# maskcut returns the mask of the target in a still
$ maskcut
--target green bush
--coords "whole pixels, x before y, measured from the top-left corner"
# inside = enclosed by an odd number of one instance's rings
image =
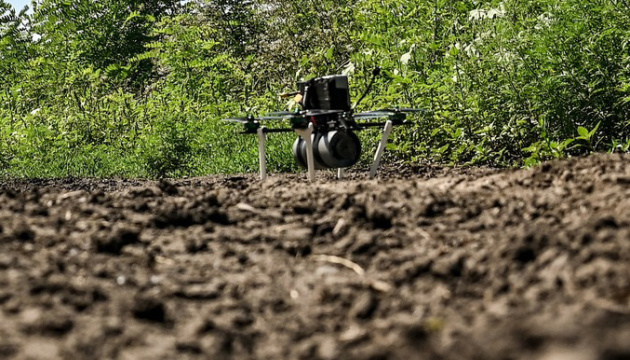
[[[624,1],[539,0],[526,2],[513,1],[325,0],[320,1],[254,0],[191,1],[182,7],[178,1],[155,0],[149,1],[109,0],[105,2],[46,0],[34,2],[33,12],[17,12],[0,0],[0,172],[7,176],[123,176],[162,177],[255,171],[258,165],[256,138],[238,135],[239,128],[219,121],[224,117],[281,110],[288,107],[276,94],[294,88],[296,80],[334,73],[349,74],[355,101],[366,86],[373,68],[380,65],[384,72],[358,110],[410,105],[428,110],[412,126],[395,130],[388,155],[404,161],[513,166],[532,165],[548,159],[599,151],[626,152],[630,146],[628,107],[630,102],[630,9]],[[272,171],[296,171],[290,148],[295,135],[270,136],[268,162]],[[378,140],[378,130],[363,132],[367,161]]]

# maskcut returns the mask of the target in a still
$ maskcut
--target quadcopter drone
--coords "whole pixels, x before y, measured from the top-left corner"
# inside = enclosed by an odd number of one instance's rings
[[[332,75],[316,78],[298,83],[298,91],[280,95],[286,98],[293,96],[301,108],[294,112],[276,112],[259,117],[251,116],[223,119],[225,121],[241,123],[244,127],[243,134],[257,134],[259,142],[260,172],[262,181],[266,178],[266,133],[274,133],[295,132],[299,135],[293,145],[293,153],[296,160],[300,165],[308,169],[309,181],[315,180],[315,170],[326,169],[338,169],[338,177],[343,178],[345,168],[352,166],[358,162],[362,151],[361,142],[355,132],[374,127],[384,127],[383,135],[370,170],[370,177],[374,178],[393,126],[408,125],[407,113],[423,112],[425,110],[405,108],[384,109],[359,113],[353,111],[369,92],[376,78],[381,73],[378,67],[372,73],[372,78],[366,90],[354,106],[351,107],[348,77],[344,75]],[[288,120],[291,127],[269,128],[263,126],[262,121]],[[379,118],[387,118],[384,122],[372,121]]]

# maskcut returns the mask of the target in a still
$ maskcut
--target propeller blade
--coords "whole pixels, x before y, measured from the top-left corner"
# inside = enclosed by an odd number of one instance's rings
[[[395,113],[389,112],[381,112],[376,111],[372,112],[367,112],[355,114],[353,115],[354,119],[362,120],[363,119],[369,119],[380,118],[390,116],[394,114]]]
[[[279,111],[281,112],[274,112],[266,114],[264,115],[267,116],[286,116],[295,115],[295,112],[283,111]]]
[[[250,119],[246,117],[241,117],[237,118],[230,118],[222,119],[222,121],[233,122],[241,123],[245,123],[250,122]]]
[[[290,119],[297,116],[299,117],[301,115],[291,112],[274,112],[276,113],[272,113],[266,114],[267,115],[261,117],[260,120],[283,120]]]
[[[334,114],[339,114],[345,112],[341,110],[327,110],[315,109],[311,109],[313,110],[308,110],[302,115],[307,116],[318,116]]]
[[[291,118],[288,116],[264,116],[260,117],[261,122],[262,121],[271,121],[276,120],[278,121],[287,119]]]
[[[258,124],[259,119],[252,115],[248,115],[248,116],[239,117],[235,117],[223,119],[221,120],[223,121],[240,123],[246,125],[246,126],[252,124]]]
[[[269,113],[264,116],[260,117],[260,120],[287,120],[298,117],[303,117],[300,113],[284,111],[280,111],[282,112],[275,112]]]
[[[394,108],[392,109],[381,109],[376,111],[379,112],[391,112],[395,113],[406,112],[426,112],[426,110],[425,109],[405,108]]]

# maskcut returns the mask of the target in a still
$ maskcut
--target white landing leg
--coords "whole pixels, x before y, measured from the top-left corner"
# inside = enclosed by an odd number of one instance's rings
[[[338,179],[343,179],[345,176],[345,169],[343,168],[338,168]]]
[[[265,181],[267,177],[266,164],[266,144],[265,127],[261,127],[257,129],[258,140],[259,146],[259,157],[260,175],[261,181]]]
[[[312,140],[313,128],[313,124],[311,123],[306,130],[302,129],[297,129],[295,130],[298,134],[300,136],[304,139],[305,143],[307,159],[308,177],[309,181],[312,182],[315,180],[315,166],[313,149]]]
[[[393,124],[391,120],[388,120],[385,125],[382,138],[374,158],[374,161],[371,167],[369,176],[371,179],[375,177],[378,168],[383,154],[386,147],[387,142],[393,128]]]

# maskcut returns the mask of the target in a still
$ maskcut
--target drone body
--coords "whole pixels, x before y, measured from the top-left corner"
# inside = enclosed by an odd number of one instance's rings
[[[350,167],[359,160],[361,153],[361,144],[359,139],[350,127],[343,125],[344,118],[351,110],[348,77],[341,75],[334,75],[314,79],[308,83],[304,82],[299,84],[303,108],[315,114],[321,110],[321,115],[312,116],[310,120],[314,125],[314,132],[312,136],[312,144],[316,169],[330,169]],[[298,137],[293,146],[293,152],[296,160],[302,167],[307,167],[306,150],[306,142],[302,137]]]
[[[362,149],[361,143],[355,132],[372,127],[385,127],[383,137],[375,158],[370,175],[374,176],[392,126],[408,124],[406,117],[407,113],[422,111],[415,109],[386,109],[355,114],[354,108],[351,104],[348,77],[344,75],[331,75],[298,83],[298,91],[281,95],[284,97],[295,96],[302,109],[295,112],[276,112],[257,118],[252,116],[224,120],[242,123],[244,127],[243,133],[259,134],[261,161],[261,177],[265,178],[264,142],[266,133],[289,132],[296,132],[299,136],[293,144],[293,154],[299,164],[309,169],[309,178],[313,181],[315,169],[340,169],[340,178],[343,169],[352,166],[359,161]],[[262,126],[261,121],[289,120],[292,128],[269,128]],[[366,91],[357,104],[362,100],[370,89],[380,71],[378,67],[373,73],[373,77]],[[377,118],[387,118],[387,122],[358,122]]]

